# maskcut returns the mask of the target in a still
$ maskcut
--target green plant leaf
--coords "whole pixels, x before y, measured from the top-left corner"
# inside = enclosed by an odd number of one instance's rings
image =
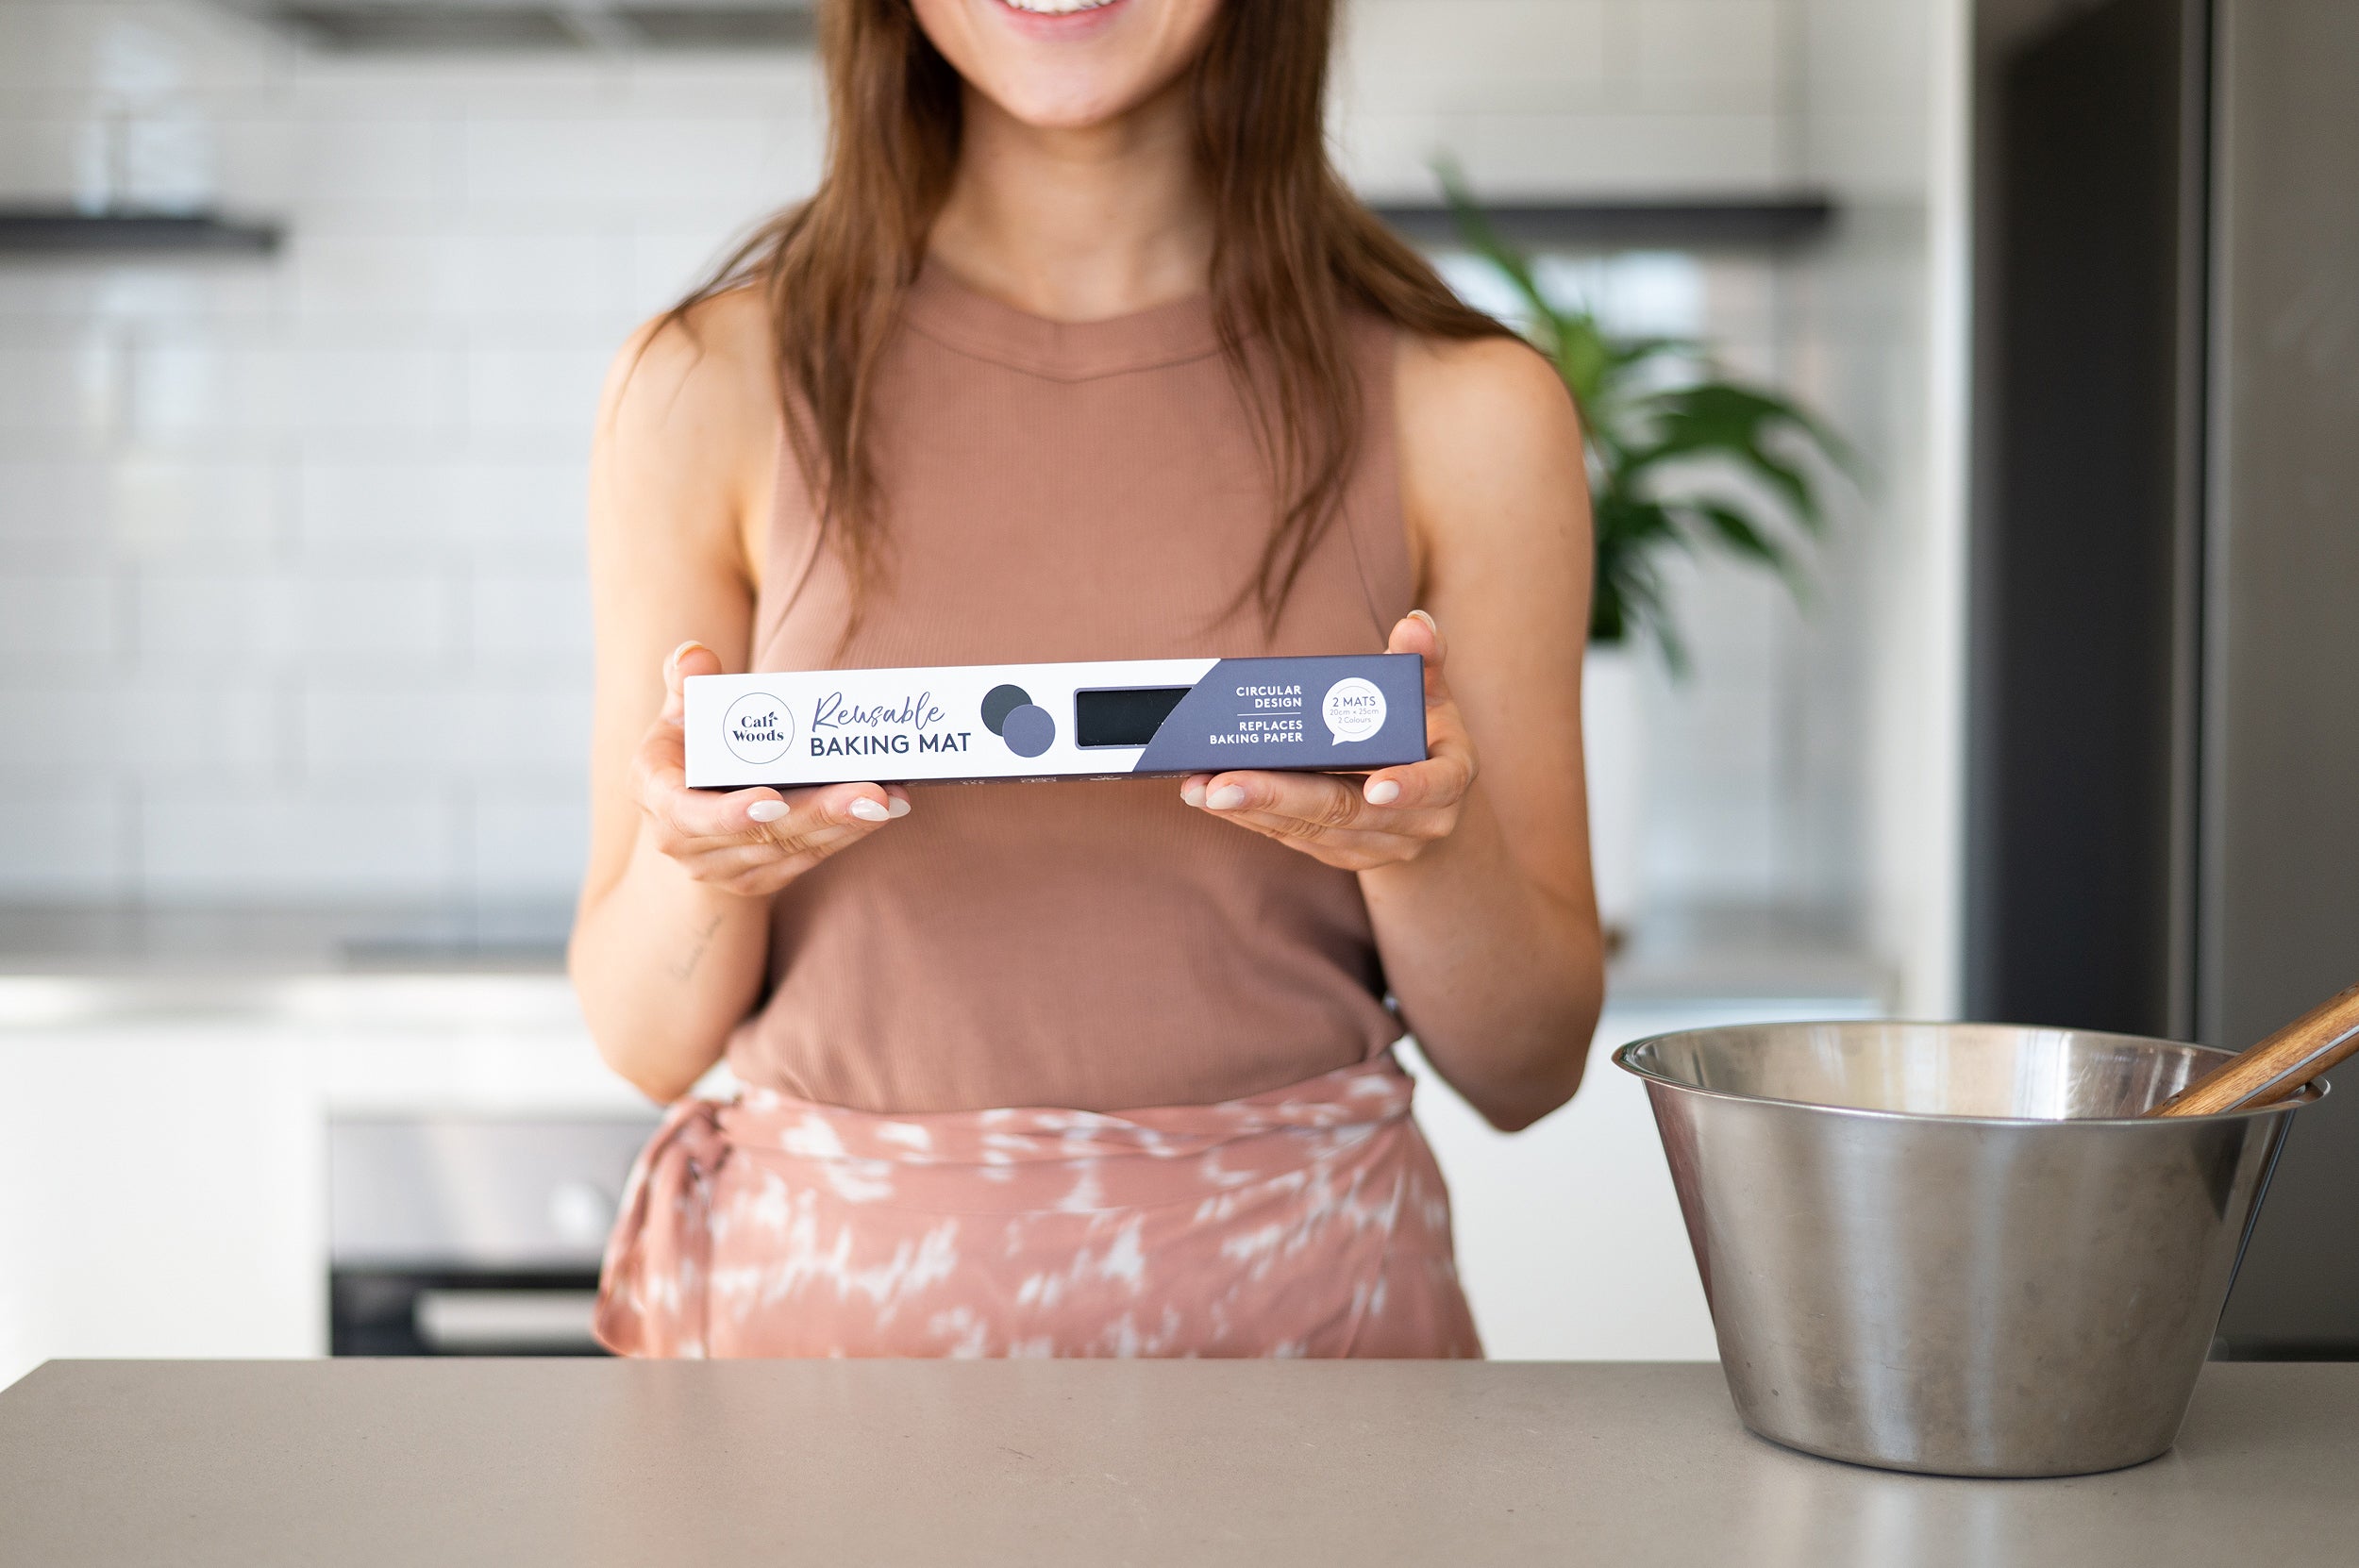
[[[1782,578],[1798,604],[1808,606],[1814,598],[1814,586],[1799,556],[1751,520],[1730,507],[1711,501],[1689,502],[1689,509],[1726,546],[1763,564]]]
[[[1794,419],[1792,406],[1781,398],[1722,382],[1707,382],[1662,392],[1653,402],[1655,439],[1646,448],[1628,454],[1631,472],[1642,472],[1674,459],[1717,458],[1732,461],[1767,484],[1805,526],[1815,533],[1824,519],[1813,486],[1798,468],[1775,453],[1770,443],[1781,428],[1811,433],[1813,425]]]
[[[1615,337],[1584,307],[1564,307],[1547,297],[1527,257],[1501,238],[1468,191],[1458,166],[1445,158],[1434,165],[1464,244],[1509,283],[1531,320],[1526,333],[1551,360],[1574,399],[1586,444],[1596,556],[1590,638],[1602,643],[1651,639],[1675,676],[1689,669],[1658,565],[1665,551],[1718,549],[1779,574],[1805,604],[1811,586],[1801,560],[1780,527],[1780,513],[1805,536],[1822,537],[1827,525],[1818,475],[1805,459],[1813,456],[1856,483],[1862,464],[1845,440],[1803,406],[1776,392],[1719,376],[1703,344],[1668,336]],[[1689,479],[1683,464],[1724,465],[1759,482],[1776,501],[1765,514],[1753,498],[1712,494],[1709,475]]]

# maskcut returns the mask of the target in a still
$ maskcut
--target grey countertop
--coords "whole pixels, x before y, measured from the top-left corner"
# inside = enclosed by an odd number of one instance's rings
[[[2216,1364],[2207,1369],[2178,1448],[2145,1467],[2064,1481],[1963,1481],[1887,1474],[1805,1458],[1745,1434],[1712,1364],[1079,1362],[619,1362],[451,1360],[290,1362],[49,1362],[0,1395],[0,1563],[82,1565],[679,1564],[1747,1564],[1750,1568],[2000,1564],[2143,1568],[2201,1563],[2348,1564],[2359,1532],[2348,1462],[2359,1446],[2359,1365]]]

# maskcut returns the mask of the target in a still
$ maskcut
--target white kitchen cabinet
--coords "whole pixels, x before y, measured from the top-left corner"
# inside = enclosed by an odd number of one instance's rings
[[[51,1357],[278,1357],[318,1354],[325,1344],[324,1129],[317,1113],[316,1077],[300,1042],[279,1031],[234,1025],[0,1030],[0,1386]]]
[[[326,1127],[333,1114],[573,1114],[648,1109],[597,1059],[564,980],[553,976],[331,976],[189,984],[0,976],[0,1387],[56,1357],[295,1357],[324,1354],[326,1343]]]
[[[280,1357],[322,1354],[326,1344],[326,1126],[332,1115],[575,1115],[646,1111],[645,1103],[598,1061],[564,981],[556,976],[325,976],[162,991],[149,984],[0,976],[0,1387],[52,1357]],[[1601,1026],[1586,1083],[1571,1106],[1516,1136],[1496,1134],[1409,1054],[1422,1083],[1416,1109],[1452,1189],[1462,1269],[1490,1354],[1502,1359],[1707,1359],[1715,1354],[1709,1322],[1644,1090],[1607,1059],[1620,1043],[1665,1029],[1776,1017],[1862,1015],[1863,1004],[1838,999],[1616,1006]]]
[[[1503,1359],[1715,1359],[1716,1342],[1644,1087],[1609,1059],[1622,1043],[1668,1030],[1783,1019],[1868,1016],[1874,1007],[1861,998],[1824,998],[1650,1003],[1609,1008],[1598,1028],[1582,1086],[1571,1103],[1532,1127],[1508,1136],[1491,1128],[1412,1054],[1408,1064],[1421,1080],[1414,1109],[1450,1188],[1461,1273],[1489,1357]]]

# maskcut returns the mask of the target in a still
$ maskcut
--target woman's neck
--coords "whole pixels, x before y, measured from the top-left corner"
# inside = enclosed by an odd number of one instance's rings
[[[929,253],[940,264],[975,288],[1026,311],[1058,321],[1089,322],[1146,309],[1199,292],[1207,286],[1213,237],[1213,210],[1196,174],[1187,87],[1184,78],[1117,121],[1079,129],[1043,129],[1018,122],[972,89],[967,92],[960,163],[953,186],[929,237]]]

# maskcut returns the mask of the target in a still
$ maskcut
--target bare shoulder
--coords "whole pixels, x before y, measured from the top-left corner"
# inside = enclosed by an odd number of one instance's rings
[[[697,303],[683,312],[652,318],[630,335],[611,364],[602,399],[601,428],[642,438],[670,429],[694,428],[714,433],[740,425],[767,426],[776,418],[777,399],[769,311],[757,291],[740,288]]]
[[[1424,575],[1447,564],[1446,557],[1459,548],[1551,550],[1568,540],[1586,547],[1587,509],[1581,427],[1571,397],[1551,364],[1530,345],[1513,337],[1447,342],[1401,333],[1396,350],[1396,425],[1403,507]]]
[[[1571,400],[1553,365],[1522,339],[1505,335],[1471,340],[1446,340],[1401,332],[1396,346],[1397,394],[1405,411],[1414,410],[1425,418],[1477,426],[1506,420],[1513,426],[1537,426],[1539,433],[1559,434],[1574,427]]]
[[[645,532],[673,548],[695,540],[730,559],[749,559],[750,531],[763,520],[776,454],[778,405],[768,309],[757,292],[747,288],[701,301],[680,315],[657,317],[636,330],[614,357],[603,389],[593,468],[593,526],[625,536]]]

